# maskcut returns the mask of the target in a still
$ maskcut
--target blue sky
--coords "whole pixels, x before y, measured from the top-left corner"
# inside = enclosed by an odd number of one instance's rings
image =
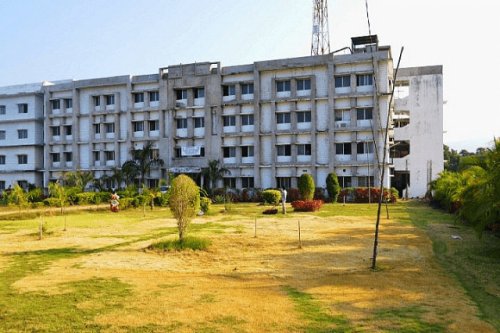
[[[159,67],[198,61],[220,61],[223,66],[250,63],[255,61],[308,55],[310,51],[312,20],[312,0],[254,0],[250,1],[208,0],[137,0],[0,0],[0,86],[49,80],[80,79],[118,75],[156,73]],[[444,65],[444,98],[447,102],[444,109],[444,141],[455,149],[475,150],[479,146],[488,146],[495,135],[500,137],[500,107],[496,105],[497,83],[500,77],[500,44],[494,34],[499,29],[496,25],[500,2],[492,0],[460,1],[447,0],[369,0],[372,33],[378,34],[381,44],[393,46],[393,56],[398,57],[400,46],[405,45],[402,66]],[[350,45],[350,37],[368,34],[364,0],[329,0],[329,7],[331,50]]]

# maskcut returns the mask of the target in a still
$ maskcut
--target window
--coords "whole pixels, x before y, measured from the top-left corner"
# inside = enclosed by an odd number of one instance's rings
[[[372,176],[358,176],[358,187],[373,187],[374,185],[374,177]]]
[[[105,132],[108,133],[114,133],[115,131],[115,124],[113,123],[105,123]]]
[[[278,145],[277,148],[277,155],[280,156],[291,156],[291,145]]]
[[[368,120],[373,119],[372,108],[361,108],[357,109],[357,120]]]
[[[52,109],[60,109],[60,100],[56,99],[58,100],[51,100],[51,103]]]
[[[0,130],[0,140],[5,140],[6,138],[6,131],[4,130]]]
[[[159,91],[151,91],[150,93],[149,91],[149,96],[150,102],[158,102],[159,100]]]
[[[338,176],[339,184],[342,188],[351,187],[352,187],[352,180],[350,176]]]
[[[205,97],[205,93],[204,88],[195,88],[194,91],[194,98],[203,98]]]
[[[144,101],[144,93],[140,92],[142,93],[134,93],[133,95],[134,99],[134,103],[143,103]]]
[[[68,136],[72,135],[72,125],[67,125],[65,126],[64,127],[64,131],[66,136]]]
[[[101,129],[101,125],[99,123],[95,123],[94,126],[94,133],[96,134],[100,134]]]
[[[27,164],[28,162],[28,155],[24,154],[20,155],[17,155],[18,160],[18,164]]]
[[[5,190],[5,185],[6,185],[5,181],[0,181],[0,191],[3,190]]]
[[[150,120],[149,123],[149,131],[158,131],[159,129],[159,120]]]
[[[252,125],[254,125],[254,115],[241,115],[241,122],[243,126]]]
[[[311,156],[311,144],[298,144],[297,147],[297,155]]]
[[[290,80],[285,80],[287,81],[276,81],[276,91],[279,92],[289,92],[290,90]]]
[[[183,119],[177,119],[176,121],[177,125],[176,128],[179,129],[187,129],[187,119],[185,118],[181,118]]]
[[[223,86],[223,96],[234,96],[235,94],[235,85],[225,85],[227,86]]]
[[[28,113],[28,104],[24,103],[20,104],[18,104],[18,113]]]
[[[348,87],[350,87],[351,84],[350,75],[344,75],[342,76],[335,76],[335,88]]]
[[[180,158],[187,157],[182,155],[182,148],[178,147],[179,148],[174,148],[175,152],[175,158]],[[198,155],[191,155],[188,157],[204,157],[205,155],[205,149],[204,147],[200,147],[200,154]]]
[[[286,189],[291,188],[291,177],[276,177],[276,180],[277,188],[284,188]]]
[[[60,154],[58,153],[51,153],[50,156],[52,162],[55,163],[60,162]]]
[[[351,146],[352,146],[350,142],[345,142],[347,143],[336,143],[336,154],[339,155],[351,155]]]
[[[254,85],[253,83],[250,83],[246,84],[242,84],[241,86],[241,90],[243,95],[249,94],[253,94],[254,92]]]
[[[100,106],[100,96],[94,96],[93,98],[95,108],[96,107]]]
[[[6,161],[6,156],[4,155],[0,155],[0,165],[5,165]]]
[[[115,103],[115,95],[107,95],[105,96],[106,104],[107,105],[114,105]]]
[[[4,105],[0,105],[0,115],[5,115],[6,113],[6,106]]]
[[[93,151],[93,157],[94,161],[100,161],[100,151]]]
[[[67,162],[71,162],[72,160],[72,152],[64,152],[64,160]]]
[[[299,91],[306,90],[310,90],[311,88],[311,80],[309,79],[298,79],[297,82],[297,90]]]
[[[194,128],[204,128],[205,126],[204,121],[204,117],[195,117],[194,119],[193,117],[194,123]]]
[[[374,147],[373,142],[361,142],[357,143],[357,154],[369,154],[373,153],[374,149]]]
[[[277,113],[276,116],[276,122],[279,124],[290,123],[290,113]]]
[[[254,146],[243,146],[242,145],[241,150],[242,157],[253,157],[254,155]]]
[[[158,159],[159,159],[159,149],[155,148],[150,150],[149,158],[153,160]]]
[[[299,111],[301,112],[297,112],[297,122],[300,123],[304,123],[311,122],[311,111]]]
[[[236,178],[232,177],[227,177],[225,178],[224,179],[224,187],[231,188],[236,188]]]
[[[113,151],[104,151],[105,159],[107,161],[114,161],[115,157],[115,152]]]
[[[372,74],[361,74],[356,76],[357,80],[357,86],[368,86],[373,85],[373,78]]]
[[[236,124],[236,117],[234,116],[223,116],[223,126],[226,127],[231,126],[235,126]]]
[[[72,107],[72,99],[64,99],[65,107],[67,109],[71,109]]]
[[[132,122],[133,130],[135,132],[140,132],[144,131],[144,122],[142,121],[135,121],[137,122]]]
[[[17,131],[18,133],[18,139],[27,139],[28,137],[28,130],[26,129],[21,129]]]
[[[52,136],[60,136],[60,127],[58,126],[51,126],[50,128]]]
[[[176,99],[178,100],[182,100],[187,99],[187,89],[179,89],[177,90],[176,91]]]
[[[346,110],[335,110],[335,121],[350,121],[350,110],[348,109],[344,109]]]
[[[231,158],[236,157],[236,148],[234,147],[223,147],[223,157],[226,158]]]
[[[254,188],[254,178],[252,177],[241,177],[242,188]]]

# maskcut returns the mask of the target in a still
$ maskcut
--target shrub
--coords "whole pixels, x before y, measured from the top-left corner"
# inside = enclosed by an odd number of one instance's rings
[[[178,251],[187,249],[198,250],[206,250],[211,244],[210,240],[192,237],[186,237],[182,240],[178,239],[176,240],[169,240],[161,241],[151,244],[147,249],[166,252],[167,251]]]
[[[270,208],[272,209],[267,209],[262,213],[268,215],[276,214],[278,213],[278,209],[274,208]]]
[[[77,198],[78,204],[82,205],[86,205],[91,204],[95,202],[95,193],[91,192],[83,192],[77,194]]]
[[[312,200],[314,196],[315,186],[314,180],[311,174],[303,174],[299,177],[298,184],[298,188],[302,199],[305,200]]]
[[[43,192],[41,188],[34,188],[27,193],[27,198],[30,203],[42,202],[44,198],[44,196]]]
[[[132,207],[138,207],[133,205],[134,201],[134,198],[121,198],[119,201],[119,209],[124,210],[125,210]]]
[[[319,188],[315,188],[314,197],[313,199],[316,200],[320,200],[324,201],[326,200],[325,191],[323,188],[317,187]]]
[[[345,197],[345,202],[358,203],[367,203],[371,201],[373,203],[378,203],[380,196],[380,189],[372,187],[370,188],[360,187],[358,188],[345,188],[340,191],[338,198],[338,202],[343,202]],[[398,193],[397,189],[392,188],[390,189],[384,189],[383,196],[383,200],[387,200],[392,203],[396,202],[398,198]]]
[[[311,212],[319,210],[322,206],[324,202],[325,201],[319,200],[308,200],[304,201],[303,200],[299,200],[292,202],[292,204],[291,204],[294,209],[294,211],[303,212]]]
[[[211,204],[212,203],[210,198],[205,197],[201,197],[203,198],[200,198],[200,208],[203,213],[207,213],[210,210]]]
[[[287,202],[292,202],[298,200],[300,200],[300,193],[298,189],[296,188],[290,188],[288,189],[287,190]]]
[[[269,189],[262,192],[262,199],[264,203],[272,205],[278,205],[281,199],[281,191]]]
[[[155,198],[155,204],[162,207],[168,207],[169,196],[170,196],[169,192],[165,192],[167,193],[162,193]]]
[[[215,195],[213,199],[213,202],[216,204],[223,204],[225,201],[225,196],[221,195]]]
[[[43,200],[44,204],[49,207],[60,207],[60,200],[58,198],[50,197]]]
[[[336,202],[338,199],[339,194],[341,190],[336,173],[332,172],[333,173],[329,173],[326,179],[326,185],[329,197],[331,201],[332,202]]]

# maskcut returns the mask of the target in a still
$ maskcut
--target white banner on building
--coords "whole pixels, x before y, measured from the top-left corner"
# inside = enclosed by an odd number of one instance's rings
[[[201,153],[201,146],[192,146],[188,147],[181,147],[181,156],[199,156]]]

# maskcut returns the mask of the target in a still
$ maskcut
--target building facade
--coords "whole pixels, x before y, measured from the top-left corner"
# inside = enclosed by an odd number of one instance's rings
[[[252,64],[226,67],[210,62],[176,65],[160,68],[157,74],[70,81],[43,85],[33,98],[38,100],[37,127],[44,135],[36,137],[39,157],[30,182],[42,187],[62,177],[66,171],[91,170],[96,179],[110,176],[131,158],[130,151],[152,143],[154,155],[165,161],[164,165],[152,170],[147,179],[150,186],[157,186],[160,180],[181,173],[191,174],[201,186],[207,182],[200,171],[213,159],[231,171],[218,185],[233,188],[297,187],[297,179],[304,173],[312,174],[318,187],[325,187],[328,173],[336,172],[343,187],[379,186],[381,169],[385,168],[384,186],[390,186],[392,162],[399,173],[401,162],[388,154],[383,161],[384,151],[394,144],[393,138],[400,135],[393,122],[398,120],[389,104],[394,82],[393,62],[390,47],[377,45],[376,36],[354,38],[350,54],[332,54],[256,62]],[[442,115],[442,89],[437,91],[441,99],[422,92],[423,85],[413,84],[420,98],[429,98],[429,106]],[[439,154],[423,155],[425,159],[435,161],[431,179],[437,173],[442,162],[442,148]],[[414,108],[410,125],[425,120],[426,107]],[[420,79],[421,73],[409,70],[395,84]],[[442,144],[442,120],[423,130],[441,134]],[[419,140],[421,133],[415,132],[412,142],[412,152],[425,142]],[[410,171],[411,177],[421,171],[421,163],[412,161]],[[420,181],[426,188],[428,179],[420,177],[412,180],[412,191]],[[388,113],[390,140],[384,147],[384,137]],[[3,177],[6,185],[15,179]],[[108,187],[121,186],[110,180]],[[1,145],[0,150],[9,149]]]

